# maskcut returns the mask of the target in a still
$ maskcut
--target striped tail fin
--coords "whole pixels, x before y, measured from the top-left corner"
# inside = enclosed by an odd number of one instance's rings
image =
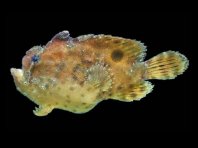
[[[166,51],[168,52],[164,52],[157,55],[145,62],[147,66],[147,71],[145,75],[146,79],[157,79],[162,80],[173,79],[177,76],[181,74],[188,68],[189,62],[187,58],[183,55],[178,52],[172,51]]]

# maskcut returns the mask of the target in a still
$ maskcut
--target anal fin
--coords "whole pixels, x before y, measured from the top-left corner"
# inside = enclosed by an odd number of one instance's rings
[[[137,84],[131,85],[128,89],[118,92],[117,92],[112,96],[112,100],[113,99],[126,102],[130,102],[134,100],[139,100],[144,97],[149,93],[152,91],[153,87],[153,86],[150,82],[146,81],[143,82],[139,84]]]

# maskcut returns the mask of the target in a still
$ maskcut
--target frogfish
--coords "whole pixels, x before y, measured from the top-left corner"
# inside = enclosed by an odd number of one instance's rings
[[[159,80],[164,80],[173,79],[184,72],[187,68],[189,64],[188,58],[176,51],[167,51],[159,54],[148,60],[144,61],[147,49],[145,45],[139,41],[115,36],[101,34],[97,35],[91,34],[79,36],[75,38],[71,37],[68,31],[62,31],[54,36],[45,46],[34,46],[28,50],[22,60],[22,69],[11,68],[10,70],[14,80],[15,85],[18,91],[28,98],[38,106],[34,109],[33,113],[38,116],[46,116],[54,109],[59,109],[78,114],[85,113],[93,109],[101,101],[110,99],[128,102],[139,100],[149,94],[153,89],[153,85],[148,80],[156,79]]]

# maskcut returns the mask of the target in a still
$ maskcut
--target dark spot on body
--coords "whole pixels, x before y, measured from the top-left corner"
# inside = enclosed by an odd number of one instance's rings
[[[45,89],[48,89],[49,88],[49,84],[45,84]]]
[[[115,40],[113,41],[116,45],[117,44],[121,43],[121,40]]]
[[[118,90],[122,90],[124,88],[122,86],[118,86],[117,89]]]
[[[77,77],[74,73],[72,76],[73,80],[75,80],[75,81],[79,79]]]
[[[132,89],[134,85],[133,84],[129,84],[128,87],[130,89]]]
[[[66,95],[66,98],[70,99],[70,96],[68,95]],[[69,101],[71,100],[66,100]]]
[[[114,50],[111,55],[112,60],[116,62],[117,62],[121,61],[124,55],[124,53],[120,50]]]
[[[80,64],[76,64],[73,68],[73,72],[79,71],[81,66]]]
[[[86,95],[82,94],[81,93],[81,97],[84,97]]]
[[[91,105],[87,104],[89,105],[85,106],[85,109],[87,109],[91,107]]]
[[[112,93],[107,94],[110,96],[112,96]]]
[[[71,102],[72,101],[67,99],[65,102],[67,103],[65,104],[70,104]]]
[[[91,87],[89,87],[88,86],[87,91],[90,91],[91,89]]]
[[[102,91],[101,94],[105,94],[106,92],[107,91]]]
[[[133,98],[135,98],[137,95],[138,94],[132,93],[130,96]]]
[[[74,87],[72,87],[68,88],[72,91],[74,90]]]

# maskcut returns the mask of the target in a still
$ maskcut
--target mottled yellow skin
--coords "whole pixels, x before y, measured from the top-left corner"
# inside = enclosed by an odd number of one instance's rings
[[[69,37],[69,33],[67,31],[63,31],[55,36],[45,47],[36,46],[27,51],[22,62],[23,66],[23,70],[15,69],[11,69],[11,72],[14,78],[17,89],[40,107],[33,112],[38,116],[42,116],[46,115],[54,109],[54,108],[66,110],[75,113],[85,113],[92,109],[95,105],[101,101],[109,98],[129,102],[135,100],[139,100],[151,91],[153,86],[149,82],[145,81],[149,77],[147,69],[149,65],[146,63],[142,62],[146,50],[144,45],[138,41],[105,35],[86,35],[75,38]],[[34,55],[40,56],[38,61],[31,60]],[[177,75],[183,72],[183,71],[177,74]]]

